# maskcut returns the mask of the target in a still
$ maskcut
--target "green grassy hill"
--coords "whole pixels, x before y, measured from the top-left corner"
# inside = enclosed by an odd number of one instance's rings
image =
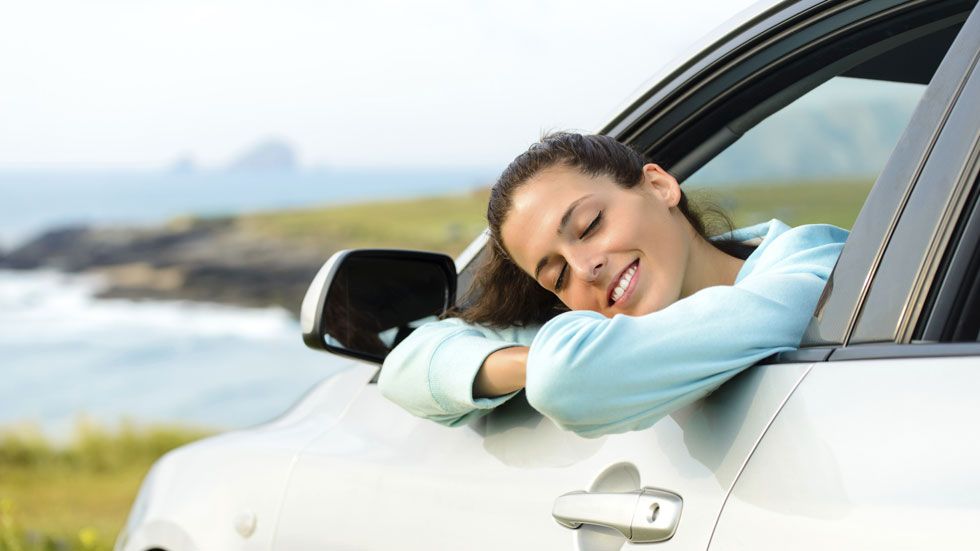
[[[311,246],[327,250],[380,247],[431,250],[454,254],[461,252],[485,226],[485,210],[490,190],[483,189],[467,194],[404,200],[398,200],[252,214],[236,219],[240,228],[258,235],[293,241],[299,246]]]
[[[792,226],[815,223],[827,223],[850,229],[859,212],[862,205],[873,184],[873,180],[837,180],[833,181],[797,183],[765,183],[749,184],[728,188],[698,188],[686,189],[693,201],[706,200],[717,205],[730,214],[737,227],[777,218]]]
[[[406,248],[438,251],[453,255],[458,254],[485,226],[485,209],[489,191],[484,189],[464,195],[346,205],[252,214],[241,217],[235,222],[243,229],[265,237],[273,237],[326,249],[377,247]],[[873,182],[844,180],[824,182],[788,183],[781,182],[748,184],[735,187],[685,189],[693,202],[714,204],[730,215],[737,227],[778,218],[791,225],[822,222],[850,228]]]
[[[70,442],[61,446],[54,445],[36,430],[29,427],[11,427],[0,431],[0,551],[109,550],[125,521],[141,482],[153,462],[169,450],[206,436],[211,431],[179,426],[138,426],[125,423],[113,430],[81,420]]]

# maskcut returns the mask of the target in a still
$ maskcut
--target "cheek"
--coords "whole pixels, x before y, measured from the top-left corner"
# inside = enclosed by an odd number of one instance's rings
[[[657,227],[651,227],[640,237],[646,245],[643,249],[648,260],[647,280],[649,284],[653,285],[657,298],[658,307],[665,307],[678,298],[685,275],[687,254],[683,237],[675,226],[665,224]]]
[[[569,286],[568,289],[560,299],[567,307],[573,310],[590,310],[602,313],[601,306],[597,301],[595,290],[591,288],[583,288],[579,285]]]
[[[573,310],[578,310],[593,309],[594,307],[589,304],[581,290],[575,289],[571,289],[560,298],[567,307]]]

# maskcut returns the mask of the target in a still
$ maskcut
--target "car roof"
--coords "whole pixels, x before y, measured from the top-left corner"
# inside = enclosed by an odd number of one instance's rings
[[[623,114],[632,111],[633,107],[646,99],[662,84],[679,78],[683,73],[702,64],[705,59],[740,35],[759,27],[751,34],[756,34],[768,26],[765,22],[776,13],[791,7],[797,7],[791,13],[796,13],[821,3],[826,0],[759,0],[731,17],[716,27],[663,66],[660,70],[638,87],[605,118],[607,122],[598,128],[597,133],[607,133],[619,120]]]

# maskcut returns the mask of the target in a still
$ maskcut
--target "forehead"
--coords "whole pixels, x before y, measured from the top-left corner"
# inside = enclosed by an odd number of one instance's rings
[[[511,208],[501,227],[501,232],[505,247],[521,269],[533,276],[534,268],[540,258],[551,253],[559,238],[557,231],[562,217],[570,204],[586,195],[596,195],[605,192],[605,186],[600,181],[608,178],[590,176],[576,169],[562,166],[544,170],[526,182],[514,193]]]
[[[586,174],[577,169],[564,166],[555,166],[541,171],[518,188],[513,196],[511,215],[518,209],[530,206],[540,207],[549,200],[553,201],[558,197],[573,198],[584,193],[596,192],[597,186],[596,177]]]

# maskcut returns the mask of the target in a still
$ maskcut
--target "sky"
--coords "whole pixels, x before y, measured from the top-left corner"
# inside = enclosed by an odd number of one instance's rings
[[[716,27],[755,2],[750,0],[612,1],[503,0],[492,2],[441,1],[229,0],[34,0],[5,6],[0,27],[0,169],[51,169],[162,168],[187,155],[201,166],[223,166],[256,142],[281,138],[294,146],[302,164],[309,167],[434,167],[503,165],[548,129],[597,130],[671,60],[691,49]]]

